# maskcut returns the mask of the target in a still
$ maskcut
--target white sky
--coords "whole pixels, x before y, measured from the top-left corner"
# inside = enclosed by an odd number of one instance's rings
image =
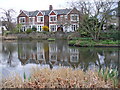
[[[20,10],[34,11],[35,10],[48,10],[49,9],[49,5],[53,5],[53,9],[58,9],[67,8],[68,6],[67,2],[73,1],[71,0],[0,0],[0,8],[2,8],[6,10],[10,9],[14,9],[16,12],[16,17],[18,15]],[[1,9],[0,11],[1,13]]]
[[[56,9],[69,8],[69,4],[68,6],[67,2],[77,1],[79,0],[0,0],[0,8],[6,9],[6,10],[10,9],[14,9],[17,13],[16,12],[16,17],[18,15],[20,10],[34,11],[35,10],[48,10],[49,9],[49,5],[53,5],[53,9]],[[1,13],[1,9],[0,11]]]
[[[71,0],[0,0],[0,8],[8,9],[12,8],[13,9],[20,10],[21,9],[30,11],[33,10],[47,10],[49,7],[49,5],[53,5],[53,8],[56,9],[60,8],[64,8],[67,6],[65,5],[67,1],[73,1]]]

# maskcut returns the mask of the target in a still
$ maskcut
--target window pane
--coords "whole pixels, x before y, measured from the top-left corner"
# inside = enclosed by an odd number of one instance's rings
[[[56,16],[51,16],[50,19],[50,21],[56,21]]]

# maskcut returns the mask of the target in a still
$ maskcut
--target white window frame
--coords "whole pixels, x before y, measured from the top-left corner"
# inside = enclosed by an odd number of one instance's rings
[[[53,53],[50,53],[49,56],[50,61],[57,61],[57,55]],[[52,58],[53,55],[54,58]]]
[[[79,15],[77,14],[71,14],[70,16],[70,20],[73,21],[79,21]],[[77,16],[77,20],[73,20],[72,18],[73,16]]]
[[[78,49],[72,48],[74,49],[70,49],[70,53],[79,53]]]
[[[56,32],[57,30],[57,25],[55,24],[50,24],[52,25],[49,25],[51,33],[52,32]],[[55,26],[54,30],[51,30],[51,26]]]
[[[65,19],[69,18],[67,17],[69,16],[65,15]]]
[[[57,15],[50,15],[49,17],[49,21],[52,22],[57,22]],[[51,17],[55,17],[56,20],[55,21],[51,21]]]
[[[73,24],[71,25],[71,29],[72,31],[76,31],[78,29],[79,25],[78,24]],[[74,26],[76,26],[74,27]],[[74,28],[74,29],[73,29]]]
[[[113,11],[112,14],[114,16],[116,16],[117,12],[115,11]]]
[[[112,19],[116,19],[117,17],[116,18],[117,13],[118,12],[114,11],[112,13]]]
[[[37,25],[37,31],[41,32],[42,31],[43,31],[42,27],[45,25],[40,24],[42,25]],[[41,27],[41,28],[40,29],[40,27]]]
[[[77,54],[71,54],[70,57],[70,61],[75,63],[76,61],[76,64],[79,60],[79,55]],[[75,58],[76,56],[76,60],[72,58]]]
[[[22,27],[22,31],[25,32],[26,30],[26,26],[23,25]]]
[[[26,22],[26,18],[24,17],[19,17],[19,23],[25,23]],[[24,22],[21,22],[21,19],[24,19]]]
[[[60,18],[63,18],[64,16],[65,15],[60,15]]]
[[[44,22],[44,16],[37,16],[37,22]],[[41,21],[41,18],[43,18],[43,21]],[[40,18],[40,19],[39,20],[39,18]]]

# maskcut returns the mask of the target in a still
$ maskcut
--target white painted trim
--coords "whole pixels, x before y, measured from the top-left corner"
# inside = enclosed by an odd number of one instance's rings
[[[76,23],[70,25],[71,29],[72,32],[76,31],[79,27],[79,24],[78,23],[74,24]],[[75,25],[75,30],[72,29],[72,25]],[[76,26],[77,26],[77,27],[76,28]]]
[[[30,17],[23,11],[25,10],[21,10],[21,12],[18,16],[18,18],[20,14],[23,13],[27,16]]]
[[[67,15],[74,9],[72,9],[65,15]]]
[[[53,10],[49,12],[51,13],[47,14],[50,15],[53,11],[57,16],[57,13]]]
[[[75,22],[79,21],[79,14],[70,14],[70,21],[74,21]],[[77,20],[72,20],[72,16],[77,16]]]
[[[22,24],[26,23],[26,17],[19,17],[19,23],[23,23]],[[25,19],[25,22],[20,22],[20,19],[23,18]]]
[[[37,16],[37,22],[40,23],[44,23],[44,16]],[[43,21],[41,22],[42,21],[38,21],[38,17],[43,17]]]
[[[41,12],[44,17],[44,13],[43,15],[42,11],[39,11],[36,16],[39,16],[37,15]]]
[[[37,27],[37,31],[41,32],[42,31],[43,31],[42,26],[43,28],[44,24],[37,24],[36,27]],[[40,27],[41,25],[41,31],[40,30],[39,28],[38,30],[38,25]]]
[[[70,54],[70,61],[75,63],[79,62],[79,54]],[[75,59],[71,59],[74,57],[78,58],[74,60]]]
[[[57,15],[49,15],[49,22],[57,22]],[[56,17],[56,21],[51,21],[50,18],[52,17]]]
[[[51,31],[51,27],[52,25],[56,25],[56,30],[54,32],[58,31],[57,30],[57,24],[49,24],[49,31],[52,32],[54,31]]]

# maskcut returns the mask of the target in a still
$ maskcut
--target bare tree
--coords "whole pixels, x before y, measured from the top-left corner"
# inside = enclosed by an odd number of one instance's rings
[[[98,40],[100,36],[101,32],[103,28],[103,25],[104,27],[107,23],[107,22],[111,17],[109,14],[111,9],[117,5],[115,2],[115,0],[110,1],[110,2],[106,0],[106,1],[101,0],[97,1],[99,0],[88,1],[84,1],[82,0],[81,2],[81,0],[77,2],[72,2],[71,6],[72,4],[72,6],[76,6],[76,8],[80,8],[78,9],[82,12],[80,24],[80,30],[84,31],[90,34],[90,35],[94,40]]]
[[[1,18],[3,22],[2,22],[4,26],[5,26],[8,31],[14,30],[13,29],[15,26],[13,22],[15,19],[14,17],[13,19],[13,14],[15,14],[15,11],[12,9],[5,10],[5,9],[0,8],[2,10],[1,15],[2,13],[2,17]]]

